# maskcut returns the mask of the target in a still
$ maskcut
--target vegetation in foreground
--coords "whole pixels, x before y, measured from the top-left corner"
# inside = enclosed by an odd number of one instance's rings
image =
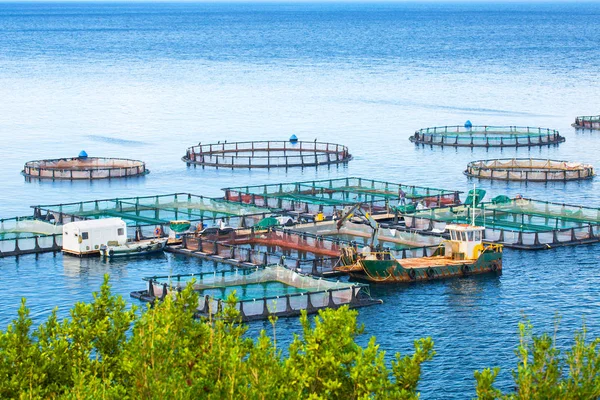
[[[422,364],[435,355],[431,338],[415,340],[413,355],[397,355],[389,365],[385,360],[385,354],[372,338],[364,349],[354,341],[362,330],[356,323],[356,312],[345,307],[320,312],[311,324],[306,315],[301,316],[302,333],[295,336],[285,355],[277,346],[275,320],[272,339],[264,331],[255,339],[245,337],[246,327],[239,323],[236,309],[227,308],[220,319],[213,321],[192,318],[197,296],[189,286],[177,296],[140,313],[128,308],[123,298],[111,294],[107,278],[91,303],[77,303],[70,312],[70,318],[59,322],[55,312],[34,331],[24,299],[16,320],[0,336],[0,398],[103,399],[174,398],[178,399],[215,398],[351,399],[356,398],[416,399]],[[597,348],[599,338],[586,345],[585,332],[577,333],[573,347],[563,358],[549,335],[533,336],[531,326],[524,322],[521,327],[521,341],[516,352],[519,358],[518,368],[513,372],[516,386],[515,393],[503,393],[493,386],[499,370],[491,369],[475,372],[477,396],[482,399],[539,399],[559,398],[586,399],[600,396],[600,356]]]

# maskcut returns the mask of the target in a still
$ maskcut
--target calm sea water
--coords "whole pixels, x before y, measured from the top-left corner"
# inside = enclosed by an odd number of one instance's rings
[[[233,185],[355,176],[468,191],[472,184],[462,173],[469,160],[514,156],[577,160],[598,165],[600,133],[574,131],[570,126],[576,115],[600,114],[599,80],[600,60],[600,5],[596,3],[570,4],[470,4],[466,3],[340,4],[158,4],[0,3],[0,135],[2,142],[0,217],[31,214],[30,205],[183,191],[212,196],[220,195],[220,188]],[[386,303],[359,311],[367,336],[374,335],[389,354],[410,351],[414,339],[430,335],[436,342],[437,357],[423,369],[422,398],[463,398],[474,396],[473,370],[491,366],[501,366],[500,386],[510,388],[518,321],[526,315],[540,332],[552,330],[555,316],[560,316],[559,346],[569,346],[573,331],[585,323],[591,336],[600,336],[600,245],[535,252],[505,251],[504,275],[401,286],[373,286],[371,292]],[[26,296],[36,321],[42,321],[55,305],[63,316],[77,300],[90,300],[106,272],[110,274],[115,291],[125,296],[143,286],[141,277],[155,274],[196,272],[220,266],[193,259],[170,256],[109,263],[48,254],[0,259],[3,286],[0,301],[0,328],[4,329],[16,313],[21,296]],[[286,139],[293,133],[303,139],[347,143],[356,158],[346,167],[279,171],[236,171],[187,168],[180,158],[191,145],[222,140]],[[568,140],[559,146],[531,149],[479,150],[415,147],[407,139],[416,129],[429,126],[461,124],[469,118],[474,124],[527,125],[559,129]],[[84,148],[91,156],[127,157],[145,160],[152,172],[146,178],[108,182],[26,182],[19,172],[27,160],[75,155]],[[492,195],[521,193],[531,197],[600,207],[599,180],[564,184],[528,184],[477,182]],[[280,320],[278,332],[287,341],[299,327],[297,319]],[[267,325],[253,322],[251,333]]]

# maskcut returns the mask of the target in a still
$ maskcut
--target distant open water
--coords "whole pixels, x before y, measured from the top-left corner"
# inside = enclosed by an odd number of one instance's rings
[[[211,196],[221,196],[220,187],[354,176],[467,191],[474,183],[461,174],[469,160],[516,156],[574,160],[599,165],[600,132],[577,132],[569,126],[577,115],[599,115],[600,7],[598,3],[564,4],[249,4],[106,4],[0,3],[0,136],[2,140],[0,216],[31,215],[30,205],[186,191]],[[574,331],[585,323],[591,337],[600,336],[599,245],[536,252],[505,251],[503,276],[474,277],[405,286],[372,286],[372,296],[384,299],[384,305],[360,309],[359,320],[367,328],[362,344],[374,333],[388,354],[411,351],[414,339],[430,335],[435,340],[437,356],[424,367],[421,387],[423,399],[474,397],[473,370],[495,365],[503,368],[498,380],[502,388],[512,388],[510,371],[516,364],[517,322],[526,315],[538,331],[552,331],[556,314],[561,317],[557,343],[563,348],[571,343]],[[217,267],[213,263],[169,255],[162,257],[109,263],[47,254],[0,259],[3,286],[0,298],[0,328],[4,329],[16,313],[21,297],[26,296],[36,322],[42,322],[56,305],[63,317],[74,302],[89,299],[108,272],[115,291],[124,296],[143,287],[142,276],[196,272]],[[293,132],[302,139],[346,143],[356,158],[347,166],[304,170],[240,171],[187,168],[180,158],[190,145],[227,140],[287,139]],[[559,146],[527,149],[482,150],[414,147],[407,138],[421,127],[462,124],[467,119],[481,125],[528,125],[558,129],[568,140]],[[152,174],[140,179],[90,182],[26,182],[19,172],[27,160],[73,156],[84,148],[91,156],[127,157],[145,160]],[[576,183],[526,184],[477,181],[491,196],[509,194],[600,207],[599,180]],[[279,320],[278,336],[286,343],[299,328],[297,319]],[[251,334],[268,325],[251,323]]]

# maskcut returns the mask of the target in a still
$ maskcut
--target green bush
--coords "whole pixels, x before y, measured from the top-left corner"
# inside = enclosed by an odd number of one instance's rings
[[[410,356],[397,355],[389,368],[384,360],[385,356],[373,338],[364,349],[354,341],[362,331],[356,321],[356,312],[345,307],[320,312],[312,324],[304,313],[301,317],[302,335],[294,337],[285,358],[277,347],[273,320],[273,339],[263,330],[255,340],[245,336],[246,328],[239,321],[239,315],[233,307],[227,307],[221,317],[213,321],[193,319],[193,315],[198,299],[190,285],[173,299],[167,297],[165,301],[140,313],[134,308],[128,309],[123,298],[111,294],[107,276],[105,282],[90,304],[77,303],[70,312],[70,318],[59,323],[55,312],[34,331],[24,299],[15,321],[0,336],[0,398],[131,399],[173,398],[178,399],[212,398],[217,399],[249,398],[254,399],[299,398],[358,399],[375,398],[416,399],[422,363],[432,358],[434,354],[432,339],[422,339],[415,342],[415,353]]]

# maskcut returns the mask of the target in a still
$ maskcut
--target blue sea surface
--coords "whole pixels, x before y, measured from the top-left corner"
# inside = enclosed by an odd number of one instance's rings
[[[506,194],[600,207],[599,181],[538,184],[473,181],[462,175],[469,160],[517,156],[579,161],[599,166],[600,132],[576,131],[570,126],[576,115],[600,115],[600,3],[314,3],[290,4],[150,3],[0,3],[0,132],[2,151],[0,217],[31,215],[30,205],[181,192],[218,196],[226,186],[357,176],[397,182],[467,191],[475,183],[491,196]],[[574,331],[585,324],[591,337],[600,337],[600,244],[535,252],[505,250],[503,275],[474,277],[402,286],[371,286],[371,294],[385,304],[359,310],[359,320],[367,328],[361,344],[374,334],[387,354],[411,352],[414,339],[431,335],[438,355],[424,367],[420,387],[423,399],[461,399],[475,396],[473,370],[500,365],[499,386],[512,389],[511,369],[516,367],[517,323],[527,316],[538,332],[553,331],[556,316],[560,316],[557,344],[565,349],[572,341]],[[42,322],[56,306],[63,317],[77,300],[90,300],[107,272],[116,292],[128,298],[130,291],[144,288],[141,277],[161,274],[194,273],[223,266],[175,255],[110,262],[45,254],[0,259],[3,286],[0,298],[0,329],[4,329],[15,316],[22,296],[26,296],[36,322]],[[355,158],[345,167],[242,171],[189,168],[180,160],[188,146],[219,141],[286,139],[294,133],[301,139],[347,144]],[[558,129],[567,141],[557,146],[513,149],[462,149],[417,147],[407,140],[418,128],[462,124],[468,119],[476,125],[522,125]],[[81,182],[26,181],[19,173],[27,160],[76,156],[84,148],[90,156],[124,157],[145,160],[152,173],[140,179]],[[278,339],[286,343],[299,328],[297,318],[278,321]],[[251,335],[269,326],[260,322],[250,324]]]

